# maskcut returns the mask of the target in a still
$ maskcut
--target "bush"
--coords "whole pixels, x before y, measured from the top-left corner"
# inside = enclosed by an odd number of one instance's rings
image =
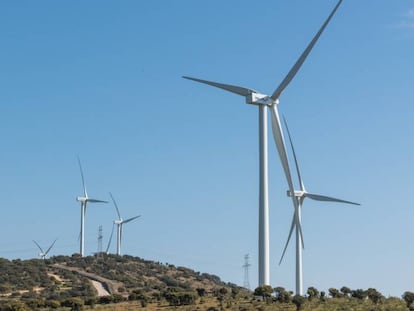
[[[170,291],[166,293],[165,292],[164,297],[168,302],[171,306],[178,306],[195,304],[196,297],[196,293],[191,292]]]
[[[30,308],[23,303],[21,302],[16,301],[12,302],[8,302],[0,305],[0,310],[3,311],[27,311],[31,310]]]
[[[123,296],[119,294],[113,294],[112,296],[112,300],[114,303],[118,303],[123,301],[125,300]]]
[[[414,301],[414,293],[412,292],[406,291],[402,296],[403,300],[406,302],[407,308],[411,308],[410,307]]]
[[[319,295],[319,291],[314,287],[310,287],[307,289],[308,299],[311,300],[318,297]]]
[[[290,291],[286,291],[285,288],[281,287],[278,287],[274,288],[276,302],[277,301],[281,303],[288,303],[290,302],[292,298],[292,294]]]
[[[369,288],[367,291],[367,295],[370,300],[375,304],[376,304],[380,303],[383,299],[384,298],[382,294],[375,289],[373,288]]]
[[[106,296],[99,297],[98,303],[101,304],[108,304],[113,302],[113,297],[110,295]]]
[[[86,297],[85,300],[85,305],[91,306],[93,308],[97,302],[97,298],[93,296],[89,296],[91,297]]]
[[[292,299],[292,301],[295,305],[297,309],[297,310],[301,310],[303,305],[304,304],[306,300],[303,296],[297,295],[295,295]]]
[[[329,288],[329,290],[328,290],[331,297],[334,298],[339,298],[343,296],[341,294],[337,289],[333,288]]]
[[[355,298],[362,300],[366,298],[367,296],[367,291],[360,289],[356,289],[358,290],[353,290],[351,291],[351,295],[354,299]]]
[[[59,301],[55,300],[46,300],[45,303],[45,307],[53,309],[56,309],[60,307],[61,305],[61,303]]]
[[[83,299],[79,298],[70,298],[64,301],[63,301],[61,305],[65,307],[70,307],[71,309],[69,310],[74,311],[79,311],[83,310],[84,304],[84,303]]]

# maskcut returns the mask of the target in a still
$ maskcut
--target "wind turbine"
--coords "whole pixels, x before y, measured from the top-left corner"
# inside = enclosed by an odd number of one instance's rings
[[[39,249],[40,250],[39,257],[42,259],[46,259],[46,257],[49,252],[52,248],[57,240],[56,238],[54,241],[49,247],[46,251],[47,252],[43,251],[43,250],[41,246],[34,240],[32,240],[36,245]]]
[[[82,180],[83,188],[84,193],[83,196],[77,196],[76,200],[81,203],[81,218],[80,239],[80,253],[83,258],[84,256],[84,222],[87,204],[88,203],[109,203],[106,201],[94,199],[89,198],[87,192],[85,183],[84,176],[81,164],[79,157],[78,158],[78,162],[80,170]]]
[[[270,285],[269,260],[269,218],[268,195],[268,148],[267,125],[267,114],[268,108],[270,108],[273,134],[280,158],[286,157],[285,148],[283,142],[283,136],[277,107],[279,103],[279,98],[284,90],[292,80],[301,67],[324,30],[343,1],[339,0],[331,13],[283,80],[276,89],[271,96],[262,94],[252,89],[243,87],[209,81],[191,77],[185,76],[183,78],[206,84],[215,87],[234,93],[241,96],[245,97],[247,104],[257,105],[259,108],[259,248],[259,278],[258,282],[259,286],[264,285]],[[286,168],[284,167],[286,173]]]
[[[115,206],[119,219],[114,221],[114,225],[115,223],[117,226],[117,255],[120,256],[121,254],[122,231],[123,225],[132,221],[140,217],[142,215],[135,216],[131,218],[124,220],[122,218],[120,214],[119,209],[115,200],[112,194],[110,192],[110,195]],[[112,234],[113,232],[112,230],[111,237],[112,239]],[[108,248],[109,250],[109,245],[110,243],[109,241]]]
[[[294,213],[288,237],[279,264],[280,265],[282,261],[289,243],[292,234],[294,229],[296,234],[296,294],[303,295],[303,286],[302,263],[302,258],[303,238],[301,222],[301,211],[305,198],[307,198],[318,201],[333,202],[357,205],[361,204],[349,201],[312,193],[307,192],[304,185],[301,175],[294,147],[286,120],[284,120],[285,125],[288,135],[292,151],[299,183],[300,190],[293,190],[291,189],[287,191],[287,196],[294,198]],[[289,185],[293,184],[291,176],[290,174],[286,175]],[[286,162],[283,164],[288,167],[288,163]]]

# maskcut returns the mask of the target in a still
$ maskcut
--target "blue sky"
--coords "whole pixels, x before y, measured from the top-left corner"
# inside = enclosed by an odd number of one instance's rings
[[[124,227],[123,253],[190,267],[198,271],[216,274],[226,281],[243,285],[243,256],[248,252],[251,258],[250,281],[252,287],[257,286],[258,157],[257,108],[248,105],[238,96],[182,79],[186,75],[249,87],[265,93],[272,93],[334,6],[334,1],[193,1],[12,1],[0,3],[0,85],[0,122],[2,149],[0,156],[0,187],[2,195],[2,216],[0,256],[8,258],[34,258],[38,253],[32,239],[46,246],[58,237],[52,255],[78,252],[80,207],[74,198],[83,192],[76,156],[82,159],[89,196],[109,200],[109,190],[115,196],[124,219],[141,213],[142,218]],[[306,187],[310,191],[360,202],[361,207],[306,201],[303,209],[304,251],[304,287],[314,286],[325,291],[330,287],[376,288],[386,295],[400,295],[406,290],[412,290],[414,250],[411,246],[414,211],[411,201],[414,150],[412,146],[414,96],[413,91],[414,3],[410,1],[349,1],[344,2],[299,73],[280,98],[280,111],[288,119]],[[278,262],[287,236],[292,215],[291,201],[286,197],[286,185],[274,144],[269,140],[270,173],[271,285],[294,289],[294,251],[292,243],[281,266]],[[89,255],[97,250],[98,226],[102,225],[106,245],[116,213],[112,205],[89,205],[86,220],[86,251]]]

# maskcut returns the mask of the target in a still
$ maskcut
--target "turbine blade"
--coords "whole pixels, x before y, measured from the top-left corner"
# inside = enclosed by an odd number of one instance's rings
[[[322,201],[334,202],[350,204],[355,205],[361,205],[361,204],[353,202],[335,198],[321,195],[313,194],[309,193],[305,193],[305,196],[313,200]]]
[[[108,201],[93,199],[87,199],[87,202],[96,203],[108,203]]]
[[[293,194],[295,193],[289,165],[286,149],[284,138],[280,122],[279,113],[278,115],[277,105],[271,105],[271,115],[273,136],[274,138],[279,155],[283,168],[287,181],[291,195],[292,201],[294,207],[295,213],[300,208],[299,203],[297,197]]]
[[[113,223],[113,227],[112,228],[110,237],[108,243],[106,250],[106,254],[108,254],[112,239],[114,231],[115,225],[115,223]]]
[[[282,165],[289,188],[290,193],[291,192],[295,209],[298,207],[298,203],[295,197],[293,196],[294,192],[293,182],[292,179],[288,160],[287,155],[283,133],[281,127],[280,120],[277,108],[277,105],[272,105],[270,109],[271,109],[271,115],[273,136]]]
[[[132,221],[140,217],[142,215],[138,215],[138,216],[133,217],[126,220],[122,221],[122,224],[124,224]]]
[[[111,192],[109,193],[112,200],[115,206],[119,219],[121,219],[121,216],[116,202]]]
[[[44,254],[46,256],[48,253],[52,248],[57,240],[56,238],[54,241],[47,250]]]
[[[294,77],[301,67],[309,54],[318,40],[324,30],[336,12],[343,0],[339,0],[335,7],[327,19],[304,51],[303,52],[297,61],[275,91],[274,92],[271,97],[274,100],[278,99],[283,91],[288,85]]]
[[[289,233],[288,238],[285,245],[281,258],[279,262],[279,266],[281,264],[285,254],[290,241],[291,236],[296,225],[296,210],[293,216],[291,225]]]
[[[31,240],[34,242],[41,252],[41,253],[45,253],[44,252],[40,245],[34,240]]]
[[[88,198],[86,187],[85,183],[83,170],[81,164],[81,162],[79,156],[77,157],[80,170],[82,181],[84,193],[84,197],[87,198]]]
[[[243,87],[226,84],[219,83],[190,77],[186,76],[183,76],[184,79],[192,80],[197,82],[206,84],[215,87],[234,93],[238,95],[245,96],[245,97],[253,93],[258,93],[254,90]]]
[[[305,190],[298,163],[297,158],[293,144],[291,137],[291,136],[287,123],[286,119],[283,117],[284,122],[288,135],[288,136],[293,154],[294,159],[297,173],[300,185],[301,192]]]
[[[297,216],[296,219],[299,232],[300,238],[302,242],[302,246],[303,250],[305,248],[304,243],[304,241],[302,229],[301,219]],[[299,204],[299,208],[301,208],[301,206],[303,205]]]

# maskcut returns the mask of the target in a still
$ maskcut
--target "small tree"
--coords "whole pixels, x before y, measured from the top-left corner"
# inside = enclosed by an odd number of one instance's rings
[[[325,291],[321,291],[320,294],[320,300],[321,302],[325,302],[326,300],[326,295]]]
[[[349,296],[351,293],[351,289],[345,286],[343,286],[340,290],[345,297],[349,297]]]
[[[407,308],[409,308],[410,310],[414,309],[412,307],[412,305],[414,301],[414,293],[412,292],[406,291],[402,296],[403,300],[406,302]]]
[[[198,288],[196,290],[198,295],[200,296],[198,297],[204,297],[206,292],[205,288]]]
[[[341,297],[341,295],[339,291],[337,289],[333,288],[329,288],[329,295],[333,298],[337,298]]]
[[[298,311],[302,309],[302,307],[304,304],[306,300],[305,297],[299,295],[295,295],[292,300],[292,301],[295,305]]]
[[[236,287],[232,287],[231,290],[231,295],[232,299],[236,299],[238,294],[239,294],[240,290]]]
[[[112,295],[106,295],[108,296],[103,296],[99,297],[98,303],[101,304],[109,304],[113,302],[113,298]]]
[[[86,297],[85,300],[85,305],[87,305],[91,307],[92,308],[94,308],[97,302],[97,297],[91,296],[90,297]]]
[[[260,296],[264,299],[262,300],[266,300],[271,297],[272,293],[273,293],[273,289],[271,286],[267,285],[262,285],[264,286],[260,286],[255,289],[254,294],[256,296]]]
[[[70,310],[73,311],[80,311],[84,309],[84,302],[81,298],[73,297],[75,298],[70,298],[66,300],[62,303],[62,306],[66,307],[70,307]]]
[[[308,299],[311,300],[318,297],[319,295],[319,291],[314,287],[309,287],[307,290]]]
[[[375,289],[373,288],[369,288],[366,292],[369,299],[375,304],[377,304],[382,301],[383,297],[383,295]]]
[[[367,292],[361,289],[355,289],[357,290],[353,290],[351,291],[351,295],[354,299],[355,298],[362,300],[366,298],[367,296]]]
[[[220,303],[221,308],[223,305],[223,301],[224,301],[227,294],[228,294],[228,290],[224,287],[223,287],[219,289],[217,293],[217,299]]]
[[[115,293],[112,296],[112,300],[114,303],[118,303],[123,301],[125,300],[123,296],[119,294]]]
[[[56,300],[46,300],[45,302],[45,306],[49,308],[50,309],[56,309],[60,307],[61,305],[60,301]]]
[[[30,299],[25,301],[25,304],[30,308],[33,310],[36,310],[45,306],[45,301],[43,299],[37,298],[35,299]]]
[[[274,287],[275,296],[277,301],[283,303],[289,303],[292,299],[292,293],[288,291],[284,290],[286,289],[282,287],[276,287],[275,289]]]

